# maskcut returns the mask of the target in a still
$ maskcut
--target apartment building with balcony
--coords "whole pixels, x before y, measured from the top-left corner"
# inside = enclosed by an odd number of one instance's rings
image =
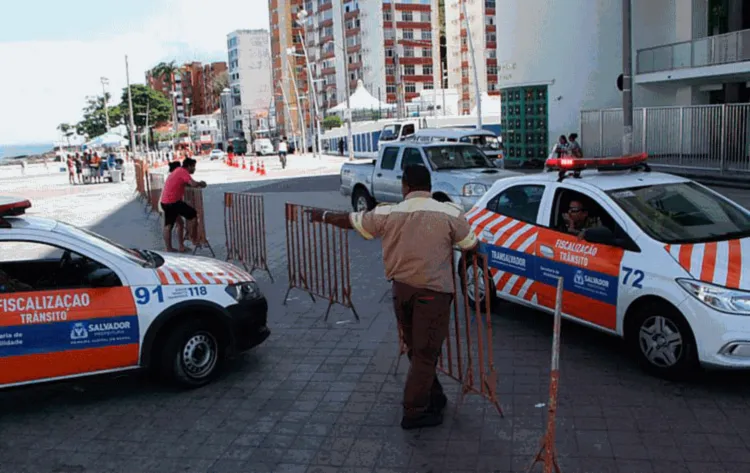
[[[273,95],[271,63],[271,52],[269,31],[261,29],[255,30],[237,30],[227,35],[229,87],[232,101],[228,127],[231,137],[250,139],[254,121],[256,115],[267,113],[268,107]]]
[[[495,95],[499,94],[497,83],[498,78],[496,13],[496,0],[445,0],[445,25],[448,87],[458,90],[461,96],[460,112],[467,115],[476,105],[477,100],[473,64],[476,64],[478,82],[480,91]],[[472,61],[462,2],[465,4],[474,50],[474,63]]]
[[[194,115],[210,114],[219,108],[219,93],[215,90],[214,81],[221,73],[227,70],[226,62],[216,62],[205,64],[198,62],[191,62],[179,66],[171,80],[175,94],[174,103],[176,107],[178,122],[187,124],[187,119]],[[153,76],[149,70],[146,74],[146,84],[151,88],[160,92],[171,99],[170,82],[165,77]]]

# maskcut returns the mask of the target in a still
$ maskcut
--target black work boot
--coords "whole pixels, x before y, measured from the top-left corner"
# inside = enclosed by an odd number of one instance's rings
[[[441,425],[443,421],[443,416],[441,412],[433,410],[429,410],[412,417],[411,416],[407,417],[407,416],[402,417],[401,426],[403,430],[411,430],[421,428],[433,427]]]

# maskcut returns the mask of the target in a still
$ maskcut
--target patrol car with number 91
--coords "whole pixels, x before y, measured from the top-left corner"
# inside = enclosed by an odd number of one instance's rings
[[[86,230],[53,220],[23,215],[31,205],[28,200],[0,197],[0,358],[3,368],[0,372],[0,388],[146,367],[160,376],[187,387],[196,387],[207,383],[216,375],[224,357],[256,347],[270,335],[267,325],[267,302],[251,275],[231,264],[207,258],[127,248]]]
[[[558,279],[563,278],[562,312],[565,318],[623,337],[643,366],[661,377],[681,377],[691,374],[698,365],[730,368],[750,368],[750,213],[739,205],[690,179],[650,171],[645,154],[621,158],[576,159],[572,158],[550,159],[546,164],[549,172],[504,179],[495,183],[465,216],[480,241],[480,251],[488,256],[487,288],[481,269],[461,274],[470,299],[500,298],[547,311],[554,311]],[[577,231],[571,221],[585,216],[586,226]]]

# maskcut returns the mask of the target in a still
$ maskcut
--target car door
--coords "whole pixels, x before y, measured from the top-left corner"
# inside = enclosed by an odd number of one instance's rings
[[[508,186],[487,202],[486,210],[480,215],[471,215],[469,220],[480,240],[483,253],[487,254],[490,273],[498,296],[507,299],[534,302],[535,264],[535,253],[537,236],[540,229],[538,223],[539,211],[545,196],[546,184],[524,183]]]
[[[558,278],[563,277],[563,290],[562,313],[611,331],[617,329],[617,305],[621,265],[626,254],[640,251],[623,229],[625,224],[615,218],[609,208],[603,205],[604,198],[583,188],[563,184],[556,187],[546,228],[540,231],[537,243],[537,280],[539,284],[537,290],[540,305],[550,309],[555,307]],[[579,213],[582,209],[590,216],[592,225],[608,227],[618,236],[618,246],[592,243],[583,240],[581,232],[567,230],[565,220],[570,219],[569,212]]]
[[[10,385],[107,371],[138,366],[140,337],[138,318],[134,300],[129,288],[124,286],[116,273],[105,266],[77,252],[43,242],[27,240],[0,240],[0,358],[4,367],[0,372],[0,385]]]
[[[405,170],[407,166],[416,165],[425,166],[425,161],[423,157],[420,149],[415,147],[405,147],[400,161],[400,168],[402,172],[396,177],[401,181],[403,170]],[[400,188],[400,182],[399,183]]]
[[[398,202],[402,198],[400,181],[401,171],[397,166],[397,162],[402,148],[397,146],[388,146],[384,148],[381,160],[376,165],[373,177],[373,196],[377,202]]]

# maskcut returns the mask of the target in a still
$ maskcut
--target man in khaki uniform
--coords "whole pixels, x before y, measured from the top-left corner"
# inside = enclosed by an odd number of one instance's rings
[[[386,276],[393,284],[394,309],[407,346],[410,366],[404,391],[402,428],[407,429],[435,426],[442,423],[442,410],[446,404],[446,398],[436,376],[436,366],[443,342],[449,332],[450,311],[454,290],[454,279],[451,262],[454,244],[464,250],[474,250],[478,242],[459,206],[451,203],[441,203],[431,198],[431,180],[429,171],[424,166],[412,165],[405,169],[402,180],[402,190],[405,200],[395,205],[380,205],[371,211],[347,214],[315,210],[311,216],[313,220],[356,231],[366,239],[381,238]]]

